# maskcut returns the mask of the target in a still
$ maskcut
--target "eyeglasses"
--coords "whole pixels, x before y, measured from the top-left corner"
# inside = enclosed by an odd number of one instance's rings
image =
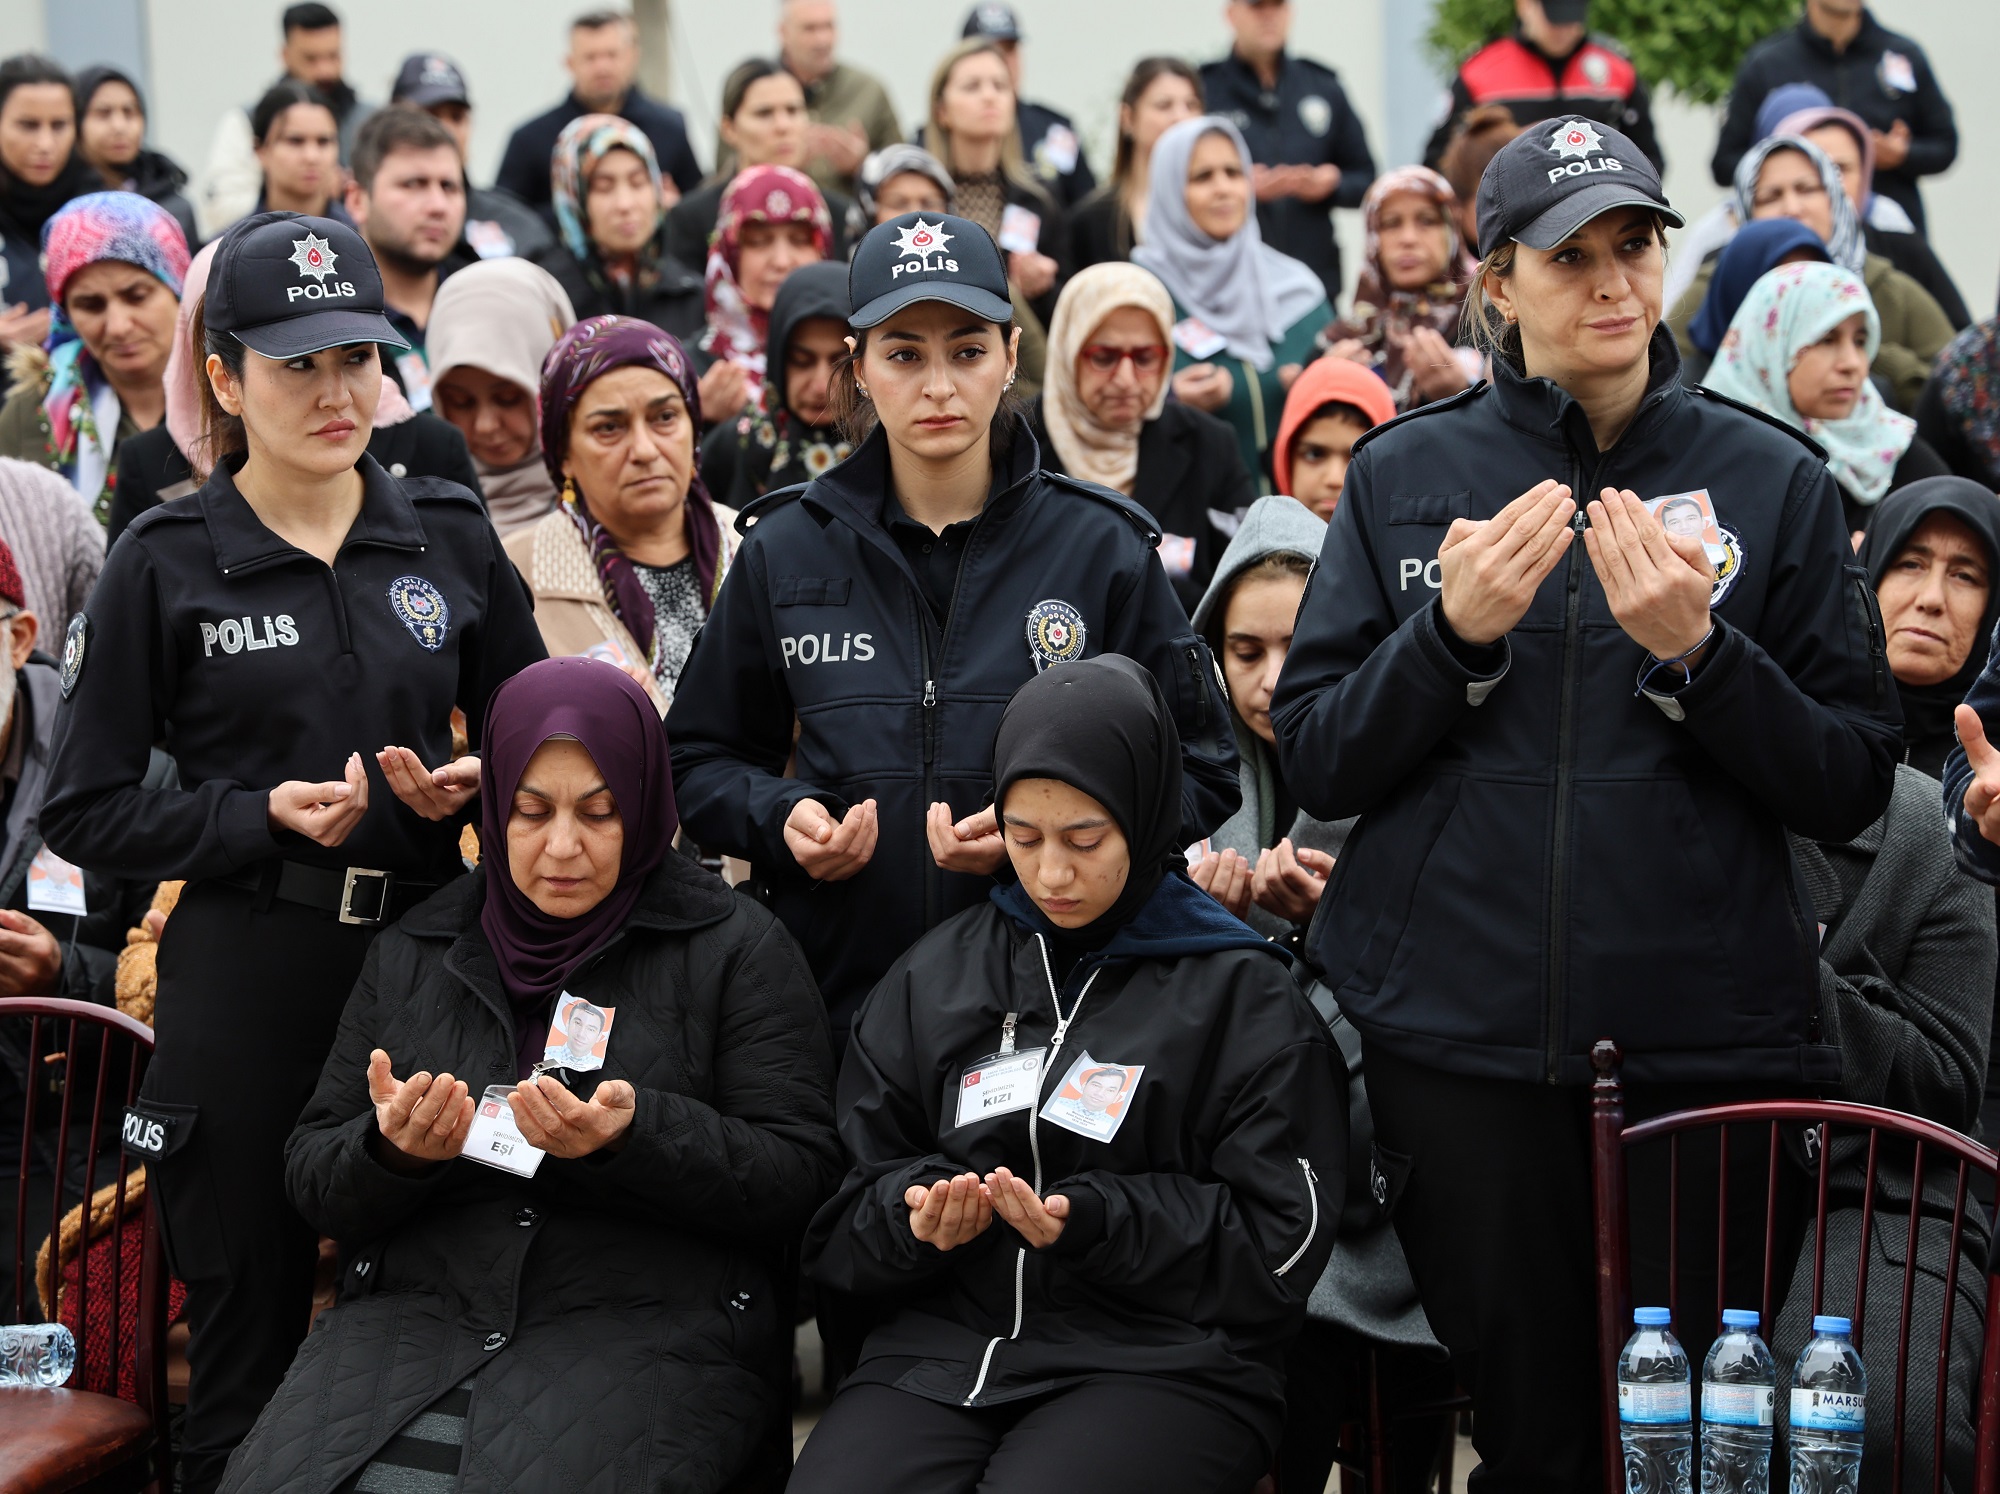
[[[1080,354],[1096,372],[1113,373],[1123,361],[1130,360],[1136,373],[1149,374],[1162,368],[1171,350],[1163,345],[1124,347],[1092,344],[1081,348]]]

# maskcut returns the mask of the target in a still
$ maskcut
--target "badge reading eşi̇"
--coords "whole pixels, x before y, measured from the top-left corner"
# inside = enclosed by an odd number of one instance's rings
[[[301,239],[293,241],[293,252],[290,258],[302,277],[309,277],[317,281],[323,281],[333,273],[337,256],[331,249],[329,241],[312,233],[308,233]]]
[[[420,644],[429,651],[437,651],[445,640],[448,623],[448,606],[442,594],[427,580],[414,576],[402,576],[391,584],[388,594],[392,609]]]
[[[1027,615],[1027,642],[1038,674],[1051,665],[1076,661],[1082,656],[1088,630],[1080,613],[1073,605],[1058,599],[1049,599],[1037,603]]]

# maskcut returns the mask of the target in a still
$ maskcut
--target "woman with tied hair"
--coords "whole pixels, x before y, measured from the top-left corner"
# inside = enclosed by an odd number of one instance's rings
[[[123,440],[161,422],[165,409],[164,376],[190,251],[179,226],[162,207],[132,192],[95,192],[74,200],[52,217],[44,231],[45,273],[53,308],[49,333],[40,350],[18,350],[9,363],[15,386],[0,409],[0,454],[39,463],[62,474],[105,522],[118,446]]]
[[[505,549],[534,594],[537,624],[552,655],[588,655],[615,664],[641,683],[662,715],[671,701],[696,633],[702,628],[735,551],[734,512],[713,504],[694,461],[702,400],[687,353],[674,337],[631,317],[597,317],[575,324],[557,340],[545,359],[540,382],[540,444],[547,475],[562,491],[558,508],[507,537]]]
[[[668,254],[666,215],[661,196],[661,174],[650,139],[635,125],[615,115],[587,114],[569,123],[559,135],[551,156],[551,199],[560,241],[538,261],[561,283],[579,319],[613,314],[641,318],[678,337],[692,337],[700,328],[703,314],[700,279]]]
[[[1176,398],[1224,419],[1235,429],[1245,468],[1258,475],[1268,472],[1267,449],[1284,405],[1285,393],[1305,362],[1316,356],[1314,337],[1333,318],[1320,278],[1308,266],[1264,243],[1254,209],[1251,158],[1241,133],[1229,119],[1211,115],[1174,124],[1154,147],[1146,239],[1133,252],[1132,261],[1158,276],[1173,297],[1176,364],[1173,387]]]
[[[1807,434],[1827,452],[1828,468],[1840,488],[1849,530],[1866,530],[1877,502],[1896,488],[1922,477],[1945,475],[1947,466],[1917,435],[1914,420],[1888,407],[1868,375],[1881,339],[1879,317],[1860,278],[1841,266],[1807,262],[1782,265],[1758,281],[1744,300],[1704,381],[1710,389],[1757,409]]]
[[[1070,211],[1071,255],[1078,270],[1100,262],[1127,260],[1143,233],[1150,188],[1150,162],[1157,140],[1170,126],[1203,113],[1204,99],[1199,73],[1180,58],[1154,56],[1141,59],[1133,68],[1120,98],[1116,155],[1111,178]]]
[[[1366,233],[1364,261],[1349,314],[1326,328],[1318,338],[1332,356],[1348,358],[1374,370],[1390,388],[1400,411],[1457,393],[1482,375],[1482,361],[1476,350],[1454,348],[1474,262],[1465,252],[1458,229],[1456,195],[1444,177],[1423,166],[1408,166],[1377,177],[1362,203]]]
[[[771,311],[785,279],[798,267],[831,258],[834,243],[831,218],[824,198],[808,176],[788,166],[763,166],[741,171],[724,193],[708,255],[704,287],[707,328],[698,345],[698,356],[708,361],[708,372],[739,370],[741,391],[734,399],[713,407],[718,414],[761,401],[766,371],[766,349]]]

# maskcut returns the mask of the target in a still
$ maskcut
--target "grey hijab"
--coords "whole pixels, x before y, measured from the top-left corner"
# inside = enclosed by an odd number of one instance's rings
[[[1133,249],[1131,260],[1158,275],[1183,310],[1226,339],[1229,353],[1263,372],[1274,365],[1273,347],[1298,320],[1326,301],[1326,291],[1316,274],[1301,262],[1264,244],[1253,204],[1243,226],[1227,240],[1216,241],[1195,225],[1186,205],[1188,170],[1197,143],[1208,134],[1222,134],[1236,146],[1247,179],[1254,167],[1240,130],[1226,118],[1212,115],[1177,123],[1158,139],[1151,160],[1145,242]]]

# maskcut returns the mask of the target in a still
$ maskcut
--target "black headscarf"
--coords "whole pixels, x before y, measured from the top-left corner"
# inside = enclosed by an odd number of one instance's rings
[[[995,804],[1003,808],[1009,788],[1023,779],[1048,778],[1070,785],[1101,803],[1127,839],[1131,863],[1125,886],[1109,910],[1081,929],[1062,929],[1035,914],[1046,937],[1076,949],[1101,949],[1145,905],[1169,870],[1181,865],[1182,767],[1179,735],[1156,679],[1146,668],[1120,655],[1105,655],[1052,667],[1019,687],[1005,709],[994,746]]]
[[[1926,517],[1943,511],[1964,522],[1983,542],[1988,558],[1989,594],[1977,637],[1963,667],[1951,679],[1936,685],[1918,686],[1897,682],[1902,707],[1905,762],[1936,777],[1956,739],[1952,715],[1987,662],[1996,619],[2000,619],[2000,497],[1976,482],[1951,475],[1920,480],[1889,493],[1877,507],[1859,555],[1875,588]]]

